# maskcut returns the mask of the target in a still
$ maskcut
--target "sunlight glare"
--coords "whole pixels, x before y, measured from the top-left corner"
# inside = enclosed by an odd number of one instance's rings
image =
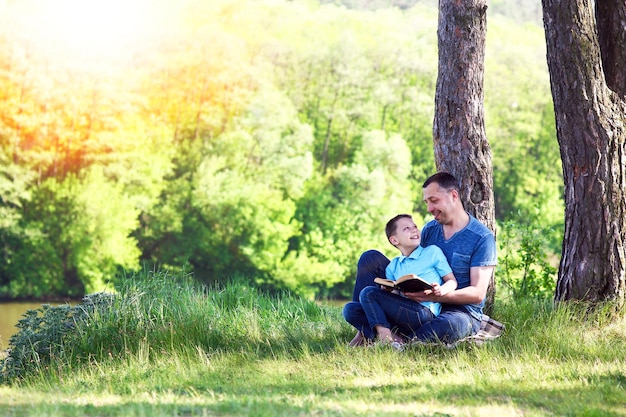
[[[43,0],[31,2],[34,7],[23,17],[37,45],[45,47],[49,52],[69,54],[71,58],[82,59],[115,60],[127,58],[145,46],[158,31],[157,1],[138,0]]]

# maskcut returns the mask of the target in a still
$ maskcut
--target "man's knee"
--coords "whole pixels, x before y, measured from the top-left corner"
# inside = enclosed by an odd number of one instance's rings
[[[452,343],[472,334],[472,325],[471,316],[457,311],[452,313],[443,313],[420,328],[415,334],[416,339],[425,342],[437,342]]]
[[[362,253],[357,264],[357,267],[362,270],[366,269],[369,270],[375,270],[381,267],[384,269],[390,261],[385,255],[380,252],[376,250],[368,250]]]
[[[342,312],[343,316],[346,321],[350,322],[352,317],[358,316],[361,315],[363,310],[361,304],[358,302],[348,302],[343,308]]]

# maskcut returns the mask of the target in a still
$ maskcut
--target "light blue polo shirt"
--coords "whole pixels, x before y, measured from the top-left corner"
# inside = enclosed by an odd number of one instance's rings
[[[409,256],[400,256],[393,258],[386,268],[386,278],[395,280],[404,275],[411,274],[417,275],[424,280],[430,283],[434,283],[443,284],[442,277],[452,272],[444,254],[437,246],[432,245],[427,247],[418,246]],[[421,304],[430,309],[436,317],[440,313],[441,307],[440,303],[434,302],[421,302]]]

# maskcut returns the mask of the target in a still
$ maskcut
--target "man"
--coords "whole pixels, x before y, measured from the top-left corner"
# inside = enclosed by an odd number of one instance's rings
[[[495,239],[492,232],[464,209],[460,196],[458,183],[455,177],[448,173],[440,172],[428,178],[423,185],[423,196],[429,212],[435,218],[424,226],[421,237],[421,246],[437,245],[443,252],[451,267],[458,284],[457,289],[441,296],[429,295],[422,293],[404,293],[409,298],[416,301],[430,301],[442,303],[442,310],[438,316],[415,331],[415,340],[425,342],[440,342],[451,344],[465,337],[475,334],[480,328],[483,307],[489,282],[497,261]],[[390,261],[377,251],[367,251],[362,255],[358,265],[355,292],[369,285],[374,285],[373,280],[382,268],[382,271]],[[350,344],[357,345],[361,343],[363,335],[358,333]]]

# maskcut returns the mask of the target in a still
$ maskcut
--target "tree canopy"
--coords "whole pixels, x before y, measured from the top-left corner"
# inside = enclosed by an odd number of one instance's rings
[[[116,2],[101,12],[102,21],[78,20],[85,7],[73,2],[76,21],[47,21],[34,1],[1,3],[0,19],[0,248],[0,297],[76,295],[101,289],[125,271],[154,266],[191,271],[200,281],[211,282],[237,275],[249,276],[260,285],[318,297],[348,294],[356,261],[363,250],[374,247],[394,255],[384,235],[384,223],[398,212],[412,213],[420,225],[427,217],[420,197],[422,181],[435,170],[432,137],[437,60],[437,8],[431,0],[371,8],[305,1],[266,0],[259,2],[211,1],[156,2],[147,10],[132,2],[121,22],[114,16]],[[485,128],[493,150],[496,220],[529,219],[540,209],[544,228],[562,229],[562,184],[541,27],[531,22],[513,21],[511,15],[491,14],[485,58]],[[125,37],[106,39],[107,24],[118,24]],[[556,253],[561,242],[555,232],[550,248]],[[49,14],[49,19],[62,19],[59,11]]]

